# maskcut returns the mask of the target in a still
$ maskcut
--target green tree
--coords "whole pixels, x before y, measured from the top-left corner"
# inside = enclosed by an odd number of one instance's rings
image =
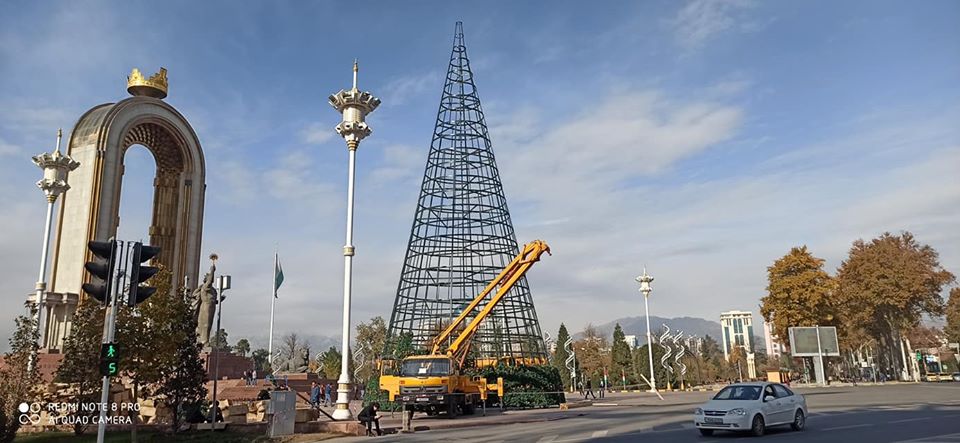
[[[21,315],[15,321],[15,327],[14,334],[9,338],[10,351],[4,355],[3,366],[0,370],[0,442],[9,442],[13,441],[20,426],[20,412],[17,407],[23,402],[32,403],[39,398],[39,393],[36,388],[40,380],[37,366],[29,364],[38,348],[39,335],[32,315],[27,316]]]
[[[564,345],[569,338],[569,333],[565,325],[561,323],[557,336],[556,343],[556,348],[552,356],[551,363],[558,370],[565,390],[571,389],[571,375],[566,366],[566,359],[568,358],[569,354]]]
[[[364,349],[363,353],[365,358],[364,364],[357,373],[358,383],[365,383],[370,379],[377,375],[377,370],[376,361],[386,344],[387,332],[387,326],[385,321],[381,316],[377,316],[364,323],[358,324],[356,328],[356,342],[358,347],[362,345]]]
[[[242,357],[246,357],[247,353],[249,353],[251,348],[248,340],[244,338],[239,340],[234,347],[234,352]]]
[[[342,353],[334,346],[332,346],[322,354],[320,360],[324,363],[323,372],[326,378],[335,379],[339,378],[341,367]]]
[[[229,344],[228,338],[228,334],[223,328],[217,330],[214,336],[211,340],[210,345],[212,349],[219,351],[225,352],[229,352],[231,348]]]
[[[405,332],[400,334],[396,340],[396,344],[392,352],[394,359],[401,360],[409,356],[418,354],[424,352],[416,347],[414,344],[412,332]]]
[[[813,256],[805,246],[791,248],[790,252],[777,260],[768,269],[768,278],[767,295],[761,299],[761,314],[767,322],[772,325],[772,332],[783,344],[788,341],[788,328],[794,326],[835,325],[835,314],[836,310],[831,301],[835,281],[823,270],[824,260]]]
[[[946,303],[945,310],[946,324],[944,328],[944,332],[949,342],[954,343],[960,343],[960,287],[956,287],[950,290],[948,302]]]
[[[588,324],[583,331],[583,339],[573,342],[573,346],[579,368],[577,376],[590,378],[594,386],[598,386],[598,382],[602,377],[604,368],[609,368],[610,360],[609,362],[608,342],[592,324]]]
[[[615,380],[619,380],[622,374],[626,374],[631,365],[632,359],[630,346],[627,343],[621,326],[617,322],[613,334],[613,339],[610,354],[610,371],[611,384]]]
[[[101,305],[91,300],[80,304],[74,315],[70,334],[64,340],[63,351],[64,357],[55,374],[55,381],[69,384],[70,388],[57,391],[57,401],[74,404],[99,402],[102,380],[98,370],[100,349],[103,333],[104,310]],[[67,412],[68,416],[77,417],[71,420],[75,435],[81,435],[88,426],[79,417],[86,417],[89,421],[96,413],[87,411],[79,410]]]
[[[259,348],[251,354],[254,364],[255,369],[258,373],[258,377],[261,374],[265,375],[273,372],[269,360],[269,352],[267,349]]]
[[[940,266],[938,254],[931,246],[920,244],[909,231],[896,236],[887,232],[869,242],[858,240],[853,243],[847,259],[840,266],[837,277],[838,285],[837,298],[843,308],[844,329],[857,332],[860,336],[879,337],[880,346],[881,368],[900,368],[899,343],[905,333],[919,324],[923,314],[936,316],[944,314],[944,301],[940,294],[944,286],[955,281],[955,276]]]

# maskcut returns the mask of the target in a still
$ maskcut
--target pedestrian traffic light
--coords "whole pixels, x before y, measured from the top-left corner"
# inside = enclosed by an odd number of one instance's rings
[[[139,286],[158,272],[159,268],[151,266],[145,266],[144,264],[159,254],[161,248],[156,246],[144,245],[140,242],[136,242],[134,246],[130,285],[128,301],[128,306],[133,307],[144,301],[156,292],[156,288],[148,286]]]
[[[99,370],[102,376],[115,376],[119,371],[119,366],[120,354],[118,346],[114,343],[105,343],[101,345]]]
[[[919,361],[923,360],[922,359],[922,354],[920,350],[916,351],[916,359]]]
[[[93,277],[90,282],[82,284],[82,289],[88,294],[105,305],[109,304],[110,300],[110,292],[116,255],[116,243],[112,241],[103,242],[99,241],[89,241],[88,248],[94,257],[93,260],[85,263],[84,267],[90,274]]]

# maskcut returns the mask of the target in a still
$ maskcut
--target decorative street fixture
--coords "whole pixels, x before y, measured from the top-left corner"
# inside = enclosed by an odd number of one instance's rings
[[[650,392],[656,392],[656,383],[654,371],[652,352],[652,341],[650,329],[649,312],[649,305],[648,303],[649,295],[652,290],[650,283],[654,281],[653,277],[648,275],[644,266],[643,274],[637,277],[636,281],[640,283],[639,291],[644,294],[646,325],[646,335],[648,348],[648,352],[650,375]]]
[[[365,118],[379,106],[380,100],[367,91],[361,92],[357,87],[358,64],[355,60],[353,67],[353,86],[349,91],[342,90],[329,97],[329,104],[342,114],[342,121],[335,127],[336,131],[345,141],[349,150],[346,238],[343,254],[345,259],[344,278],[344,292],[342,338],[341,352],[344,357],[341,362],[341,372],[338,381],[338,394],[336,408],[332,416],[336,420],[349,420],[353,418],[349,406],[350,384],[351,380],[348,368],[349,358],[350,319],[352,272],[352,258],[355,254],[353,243],[353,223],[355,168],[356,151],[361,140],[370,135],[372,131],[365,122]]]
[[[217,323],[214,335],[214,340],[217,348],[213,350],[215,362],[211,410],[211,430],[216,430],[217,414],[219,407],[217,401],[217,385],[219,377],[219,366],[220,354],[224,351],[221,347],[225,344],[220,341],[221,320],[222,312],[222,305],[225,299],[224,291],[231,288],[231,275],[220,275],[217,279]],[[212,261],[216,262],[219,257],[215,254],[211,254]]]
[[[60,148],[62,136],[62,129],[58,129],[56,150],[52,153],[43,153],[32,158],[33,162],[44,171],[43,178],[36,184],[44,193],[47,200],[47,206],[40,269],[36,290],[36,296],[33,308],[33,319],[38,333],[42,334],[40,321],[43,299],[43,294],[46,289],[46,269],[52,223],[52,213],[54,204],[60,195],[66,192],[70,187],[66,180],[69,172],[75,170],[80,164],[68,156],[61,153]],[[34,351],[29,362],[30,368],[32,368],[36,356]],[[39,340],[43,344],[43,336]]]

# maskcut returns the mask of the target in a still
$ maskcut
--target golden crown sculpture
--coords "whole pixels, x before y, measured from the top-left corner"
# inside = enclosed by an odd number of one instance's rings
[[[162,99],[167,96],[168,87],[167,70],[161,67],[160,71],[146,79],[137,68],[133,68],[130,75],[128,76],[127,89],[130,94],[136,96],[147,96]]]

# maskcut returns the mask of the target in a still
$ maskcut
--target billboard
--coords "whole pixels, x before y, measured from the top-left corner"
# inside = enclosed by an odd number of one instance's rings
[[[823,326],[819,327],[789,327],[789,340],[791,348],[791,355],[795,357],[813,357],[818,355],[829,356],[840,356],[839,347],[836,328],[831,326]],[[817,353],[819,349],[822,353]],[[818,329],[819,331],[819,341],[818,338]]]

